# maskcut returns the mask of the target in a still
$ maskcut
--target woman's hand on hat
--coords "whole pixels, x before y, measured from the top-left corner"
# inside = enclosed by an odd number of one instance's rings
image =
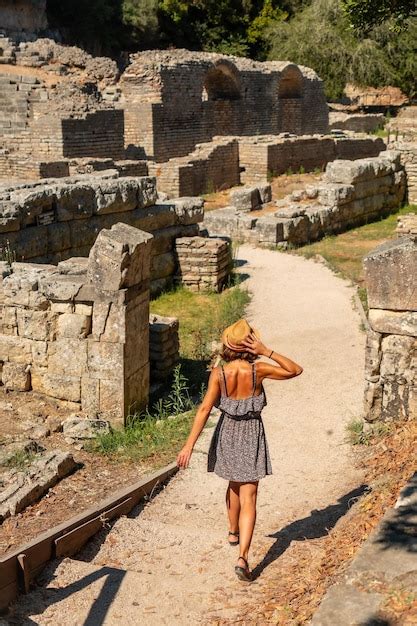
[[[266,355],[269,353],[266,347],[256,336],[253,332],[245,339],[240,343],[245,346],[251,354],[259,356]]]
[[[185,445],[184,445],[177,457],[177,466],[180,468],[186,469],[188,467],[190,459],[192,454],[193,448],[189,446]]]

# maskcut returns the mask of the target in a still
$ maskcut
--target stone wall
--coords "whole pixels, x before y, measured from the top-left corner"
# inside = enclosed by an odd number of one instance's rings
[[[246,185],[253,185],[266,180],[271,176],[276,176],[290,171],[298,172],[302,166],[305,171],[324,170],[328,162],[338,159],[356,159],[377,156],[386,148],[382,139],[353,135],[337,138],[330,135],[324,136],[314,136],[293,137],[285,136],[276,137],[272,136],[249,137],[239,138],[239,159],[241,171],[241,182]]]
[[[390,141],[389,145],[390,149],[394,149],[399,151],[401,155],[401,160],[407,175],[407,194],[409,203],[417,203],[417,141],[405,141],[401,139]]]
[[[18,260],[55,263],[73,256],[87,257],[101,229],[110,227],[117,222],[122,222],[153,233],[151,269],[152,293],[171,284],[175,269],[174,240],[178,237],[198,235],[198,223],[203,217],[203,201],[197,198],[180,199],[157,203],[157,194],[154,177],[119,177],[116,171],[103,171],[100,176],[81,175],[69,178],[0,186],[0,249],[4,249],[8,241]]]
[[[2,0],[0,8],[0,22],[1,28],[7,29],[13,31],[17,31],[24,30],[34,32],[47,28],[46,4],[46,0]]]
[[[364,258],[364,266],[368,297],[370,327],[367,334],[365,369],[365,392],[364,397],[365,419],[371,422],[377,420],[413,419],[417,417],[417,294],[416,286],[417,266],[417,239],[413,237],[402,237],[396,240],[389,241],[376,248]]]
[[[397,217],[397,222],[396,233],[400,236],[408,235],[417,236],[417,213],[407,213],[409,214],[404,214]]]
[[[213,141],[199,145],[193,152],[186,156],[174,158],[165,163],[149,163],[149,173],[156,176],[159,189],[171,197],[203,194],[232,187],[241,183],[252,185],[265,181],[269,177],[285,173],[290,170],[296,172],[302,167],[306,171],[312,171],[316,169],[324,169],[327,163],[337,158],[351,159],[375,156],[385,149],[385,145],[381,139],[356,136],[348,136],[344,138],[337,138],[330,136],[304,136],[300,137],[281,135],[282,136],[242,137],[214,137]]]
[[[378,157],[353,161],[335,160],[328,164],[323,182],[300,191],[295,191],[289,196],[276,202],[277,211],[270,208],[254,213],[240,210],[233,206],[206,212],[204,219],[203,226],[210,235],[226,235],[261,245],[278,245],[285,248],[290,244],[299,245],[316,240],[327,234],[341,232],[348,228],[386,215],[400,206],[405,194],[405,175],[401,165],[399,152],[386,152]]]
[[[239,163],[239,146],[236,138],[215,138],[212,142],[199,145],[192,153],[185,157],[176,158],[162,164],[149,164],[149,173],[156,176],[158,189],[172,197],[187,196],[195,196],[229,188],[239,184],[240,180]]]
[[[384,126],[385,122],[385,116],[381,113],[371,113],[367,114],[359,113],[329,112],[329,125],[330,129],[337,129],[346,130],[363,133],[370,133]]]
[[[190,237],[178,238],[175,243],[175,247],[178,264],[176,280],[194,291],[205,291],[210,290],[219,292],[224,286],[231,272],[233,265],[230,241],[217,238],[206,238],[198,236],[196,237]]]
[[[109,230],[101,230],[88,258],[67,260],[55,266],[25,263],[1,264],[2,278],[0,288],[0,360],[2,372],[2,382],[7,388],[23,391],[29,390],[75,403],[88,415],[99,415],[113,422],[122,422],[131,410],[143,408],[148,398],[149,380],[149,279],[152,235],[118,222]]]

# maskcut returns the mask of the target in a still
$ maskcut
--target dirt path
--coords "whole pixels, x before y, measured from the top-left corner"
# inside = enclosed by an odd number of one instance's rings
[[[106,535],[92,541],[77,559],[67,559],[49,568],[43,587],[28,596],[19,609],[20,621],[24,615],[38,624],[93,625],[104,624],[189,624],[231,622],[244,601],[262,602],[262,586],[274,572],[293,539],[322,537],[346,509],[353,491],[361,483],[361,476],[353,469],[348,446],[343,443],[345,423],[361,413],[363,363],[365,335],[360,329],[360,317],[352,308],[353,289],[322,265],[300,257],[242,246],[239,250],[241,271],[249,275],[248,284],[254,296],[247,315],[260,330],[266,344],[300,362],[304,368],[303,376],[284,382],[265,382],[268,402],[264,415],[274,474],[261,482],[258,519],[250,562],[258,578],[250,585],[236,581],[233,570],[237,551],[226,544],[226,523],[224,505],[225,481],[205,471],[207,448],[212,429],[205,431],[197,446],[190,469],[177,475],[163,491],[141,511],[120,519]],[[249,613],[246,623],[251,624]]]

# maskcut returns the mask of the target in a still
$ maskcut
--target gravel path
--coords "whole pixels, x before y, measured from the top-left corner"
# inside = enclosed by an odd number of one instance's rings
[[[189,469],[178,474],[159,495],[142,510],[118,520],[107,534],[93,540],[78,557],[52,564],[46,574],[43,587],[26,597],[19,608],[19,615],[35,621],[21,623],[80,625],[115,624],[180,625],[232,621],[243,600],[260,601],[263,581],[272,575],[285,548],[301,531],[308,537],[320,537],[343,511],[336,505],[348,500],[348,494],[361,483],[361,475],[354,469],[348,446],[343,441],[345,424],[362,411],[363,367],[365,335],[360,329],[360,317],[352,307],[353,288],[321,264],[296,256],[245,246],[240,247],[241,271],[248,275],[247,284],[254,295],[247,316],[259,330],[267,346],[288,355],[304,367],[303,376],[284,382],[265,381],[268,404],[264,412],[264,421],[270,448],[274,474],[260,482],[258,519],[250,562],[258,578],[250,585],[239,582],[233,572],[237,551],[226,543],[226,517],[224,505],[225,481],[206,472],[207,447],[213,428],[206,430],[198,443]]]

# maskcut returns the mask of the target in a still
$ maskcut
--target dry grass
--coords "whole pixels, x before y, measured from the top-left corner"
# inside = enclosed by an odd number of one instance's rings
[[[417,213],[417,205],[408,205],[403,207],[397,212],[377,221],[352,229],[340,234],[326,237],[319,241],[303,246],[291,252],[310,258],[319,255],[323,256],[332,268],[346,278],[350,279],[359,286],[363,286],[364,280],[362,262],[365,255],[374,248],[388,239],[396,237],[395,231],[398,216],[403,214],[412,212]]]
[[[288,195],[293,191],[303,189],[308,185],[317,183],[322,175],[321,171],[313,173],[288,173],[271,178],[272,195],[273,201],[283,198]],[[225,207],[229,205],[229,200],[230,192],[241,187],[239,186],[230,189],[217,191],[212,193],[208,193],[203,196],[205,201],[205,211],[209,211]],[[251,213],[254,217],[259,216],[267,212],[276,211],[275,201],[270,206],[266,205],[267,208]]]

